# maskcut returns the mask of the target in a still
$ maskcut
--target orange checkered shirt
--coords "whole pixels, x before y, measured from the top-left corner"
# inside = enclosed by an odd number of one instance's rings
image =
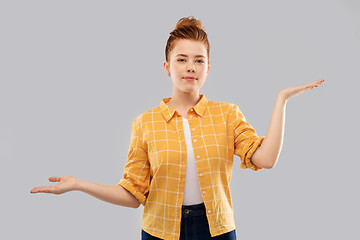
[[[182,206],[184,193],[187,158],[187,152],[183,126],[182,117],[177,111],[171,108],[166,104],[171,98],[161,99],[160,105],[139,115],[131,124],[131,138],[127,162],[125,166],[123,177],[117,184],[122,186],[136,197],[144,207],[142,229],[152,235],[162,239],[179,239],[181,227]],[[241,158],[240,168],[248,168],[256,171],[262,168],[254,165],[250,160],[252,155],[261,144],[265,137],[259,136],[245,118],[237,105],[231,103],[214,101],[208,101],[204,95],[200,94],[201,99],[195,106],[188,111],[187,116],[191,131],[191,137],[201,191],[204,202],[211,235],[213,237],[234,230],[235,226],[233,214],[233,206],[229,187],[232,173],[234,154]]]

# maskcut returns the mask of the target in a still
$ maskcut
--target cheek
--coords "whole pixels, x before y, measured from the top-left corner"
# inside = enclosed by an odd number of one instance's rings
[[[201,75],[202,77],[206,77],[207,73],[205,69],[201,71]]]
[[[174,67],[170,69],[172,75],[176,76],[180,75],[182,70],[181,69],[180,67]]]

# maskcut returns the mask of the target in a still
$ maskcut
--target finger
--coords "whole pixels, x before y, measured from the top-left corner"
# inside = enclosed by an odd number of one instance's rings
[[[304,86],[304,89],[308,90],[314,88],[316,85],[316,83],[312,82],[314,83],[310,83]]]
[[[51,177],[49,177],[49,181],[54,182],[59,182],[61,179],[61,177],[53,176]]]
[[[36,187],[34,188],[29,192],[34,193],[42,192],[42,188],[40,187]]]
[[[39,192],[48,193],[53,193],[55,190],[53,186],[43,186],[41,187],[36,187],[34,188],[29,192],[34,193],[41,193]]]
[[[321,84],[325,81],[324,79],[320,79],[318,80],[313,82],[312,84],[315,84],[317,86]]]
[[[306,89],[310,89],[309,88],[311,89],[315,87],[317,87],[322,84],[322,82],[326,81],[324,79],[320,79],[320,80],[315,81],[306,85],[305,86]]]
[[[321,79],[317,81],[316,82],[316,87],[317,87],[322,84],[325,80],[326,79]]]

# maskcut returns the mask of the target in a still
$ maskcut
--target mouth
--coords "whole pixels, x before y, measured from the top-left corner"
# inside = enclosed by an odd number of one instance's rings
[[[197,78],[189,77],[184,77],[183,79],[187,80],[188,81],[195,81],[196,79]]]

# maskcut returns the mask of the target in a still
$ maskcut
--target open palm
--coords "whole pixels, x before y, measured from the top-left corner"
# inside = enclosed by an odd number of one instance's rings
[[[326,80],[323,79],[321,79],[305,85],[301,85],[287,88],[282,89],[280,92],[280,93],[285,100],[287,100],[300,94],[306,91],[313,89],[314,87],[318,87],[320,85]]]
[[[35,187],[29,192],[32,193],[39,193],[41,192],[46,193],[61,194],[70,191],[74,190],[76,184],[77,178],[67,175],[59,177],[55,176],[50,177],[49,180],[51,182],[59,182],[58,184],[51,186],[45,186]]]

